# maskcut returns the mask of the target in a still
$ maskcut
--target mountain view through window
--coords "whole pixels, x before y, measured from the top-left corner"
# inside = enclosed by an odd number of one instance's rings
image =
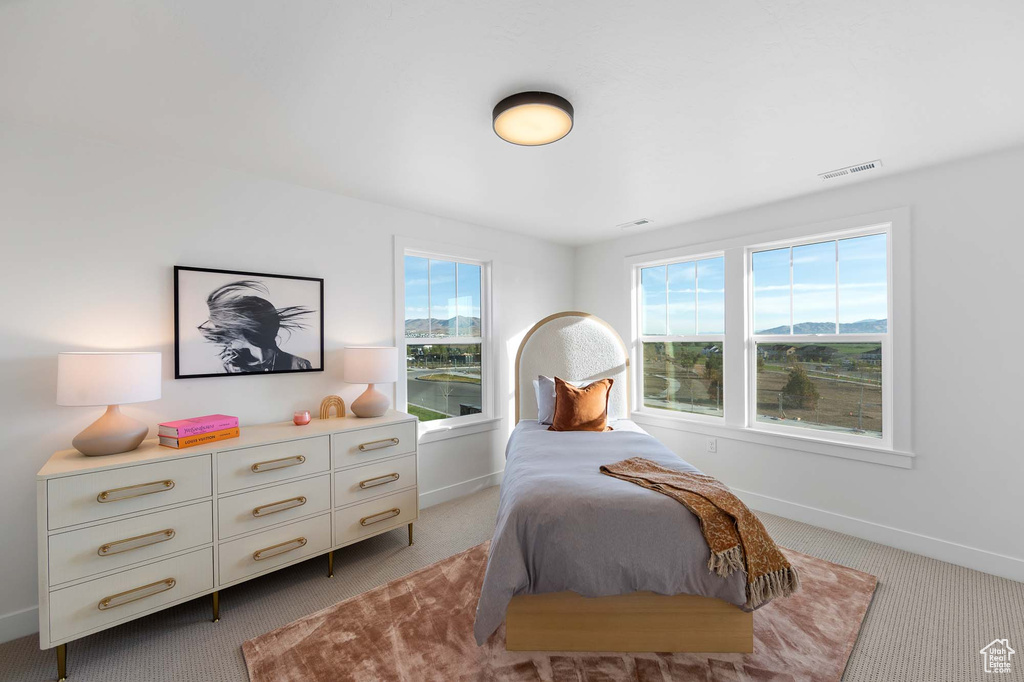
[[[725,328],[725,270],[723,257],[715,257],[641,268],[641,293],[643,406],[651,408],[719,417],[724,415],[724,391],[723,344]]]
[[[423,422],[481,413],[483,392],[481,308],[481,265],[413,256],[405,256],[405,321],[407,408]]]
[[[756,419],[760,422],[881,438],[883,433],[883,343],[889,331],[888,312],[887,234],[875,234],[762,251],[752,253],[753,304],[752,309],[756,362]]]

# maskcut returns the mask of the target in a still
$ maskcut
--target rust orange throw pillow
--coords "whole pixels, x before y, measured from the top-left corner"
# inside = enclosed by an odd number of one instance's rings
[[[612,430],[607,425],[607,407],[613,380],[609,378],[596,381],[582,388],[578,388],[555,376],[555,412],[549,431],[601,431]]]

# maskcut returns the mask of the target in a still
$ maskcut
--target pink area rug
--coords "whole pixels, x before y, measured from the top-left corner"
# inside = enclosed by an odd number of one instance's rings
[[[782,549],[800,574],[801,589],[795,596],[773,602],[754,613],[754,652],[750,654],[630,654],[506,652],[503,626],[482,647],[476,647],[472,633],[475,609],[487,559],[487,542],[244,643],[243,648],[251,682],[367,681],[438,682],[481,680],[557,682],[661,682],[672,680],[729,681],[840,681],[876,587],[876,577],[790,550]]]

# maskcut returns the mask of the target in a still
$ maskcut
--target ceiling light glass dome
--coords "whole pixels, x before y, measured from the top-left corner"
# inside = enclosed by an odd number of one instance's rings
[[[552,143],[566,136],[572,130],[574,119],[574,111],[572,105],[564,98],[554,94],[545,92],[522,92],[508,97],[500,101],[493,110],[493,129],[498,136],[513,144],[525,146],[538,146]]]

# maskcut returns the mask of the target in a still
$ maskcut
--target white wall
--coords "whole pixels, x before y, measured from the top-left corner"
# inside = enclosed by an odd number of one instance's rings
[[[509,368],[521,335],[539,318],[571,306],[573,250],[533,239],[182,161],[136,154],[119,148],[21,126],[0,125],[0,325],[0,520],[0,641],[36,630],[35,473],[53,451],[69,447],[73,436],[102,413],[100,409],[55,406],[56,352],[71,349],[142,349],[163,351],[163,398],[157,402],[126,406],[124,411],[153,425],[167,419],[221,411],[238,416],[243,425],[288,419],[296,409],[317,410],[322,396],[339,392],[350,404],[363,387],[348,387],[340,381],[340,349],[345,345],[394,343],[393,236],[397,234],[491,251],[495,260],[496,325],[501,338],[501,395],[510,392]],[[176,264],[324,277],[325,281],[326,372],[317,374],[173,380],[172,266]],[[508,419],[499,430],[426,444],[421,449],[421,488],[427,504],[484,483],[493,484],[502,468]]]
[[[1022,260],[1024,256],[1024,202],[1021,195],[1024,149],[1015,150],[838,188],[827,192],[687,224],[632,235],[578,249],[576,257],[576,306],[607,319],[628,340],[630,307],[624,261],[626,256],[908,206],[912,213],[913,390],[912,395],[914,469],[908,470],[781,449],[719,438],[717,454],[705,453],[705,437],[653,426],[648,429],[686,459],[740,491],[751,506],[1024,581],[1024,496],[1021,492],[1024,454],[1020,432],[1024,362],[1021,358]]]

